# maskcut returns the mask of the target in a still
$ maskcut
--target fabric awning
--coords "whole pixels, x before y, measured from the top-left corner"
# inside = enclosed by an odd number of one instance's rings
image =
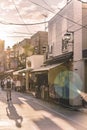
[[[24,72],[31,71],[33,69],[31,68],[27,68],[23,69],[16,71],[13,72],[13,75],[17,75]]]
[[[4,72],[7,74],[11,73],[15,70],[12,69]]]
[[[47,64],[58,64],[63,62],[68,61],[68,60],[73,58],[73,52],[67,52],[69,53],[60,54],[62,55],[55,56],[52,58],[47,59],[44,63]]]
[[[32,72],[40,72],[45,71],[49,71],[49,70],[61,65],[62,64],[64,63],[59,63],[61,64],[57,64],[45,66],[32,70]]]
[[[18,71],[14,71],[13,74],[14,75],[18,75],[19,74]]]
[[[27,68],[19,70],[19,73],[30,71],[33,69],[31,68]]]

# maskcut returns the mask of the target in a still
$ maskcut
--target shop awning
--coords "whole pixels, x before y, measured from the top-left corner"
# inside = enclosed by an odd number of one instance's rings
[[[18,71],[14,71],[13,74],[14,75],[18,75],[19,74]]]
[[[4,72],[7,74],[11,73],[15,70],[12,69]]]
[[[32,72],[40,72],[45,71],[49,71],[49,70],[61,65],[62,64],[64,63],[60,63],[60,64],[49,65],[45,66],[32,70]]]
[[[68,60],[73,58],[73,52],[67,52],[69,53],[60,54],[62,55],[55,56],[52,58],[50,58],[43,63],[47,64],[58,64],[63,62],[68,61]]]
[[[32,68],[26,68],[24,69],[18,70],[13,72],[13,75],[17,75],[24,72],[24,73],[32,70]]]

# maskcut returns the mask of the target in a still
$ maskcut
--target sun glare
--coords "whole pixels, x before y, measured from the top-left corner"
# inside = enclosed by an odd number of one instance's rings
[[[13,43],[14,42],[12,38],[8,38],[7,33],[1,31],[0,34],[0,40],[4,40],[5,44],[5,48],[9,47],[8,46],[12,47]]]
[[[1,40],[5,40],[6,38],[6,33],[4,32],[0,32],[0,38]]]

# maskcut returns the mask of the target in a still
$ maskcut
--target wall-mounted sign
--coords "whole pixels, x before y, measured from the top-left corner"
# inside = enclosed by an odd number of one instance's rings
[[[67,40],[63,40],[62,38],[62,52],[67,52],[68,50],[68,41]]]

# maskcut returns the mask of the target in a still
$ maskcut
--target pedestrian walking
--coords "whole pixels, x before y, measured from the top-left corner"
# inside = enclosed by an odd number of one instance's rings
[[[20,79],[18,77],[17,80],[15,83],[15,90],[19,92],[20,90],[21,92],[21,85],[22,87]]]
[[[11,77],[9,76],[8,75],[6,83],[7,93],[7,101],[11,101],[12,100],[11,97],[11,87],[12,89]]]
[[[3,91],[4,88],[4,80],[1,80],[1,87]]]

